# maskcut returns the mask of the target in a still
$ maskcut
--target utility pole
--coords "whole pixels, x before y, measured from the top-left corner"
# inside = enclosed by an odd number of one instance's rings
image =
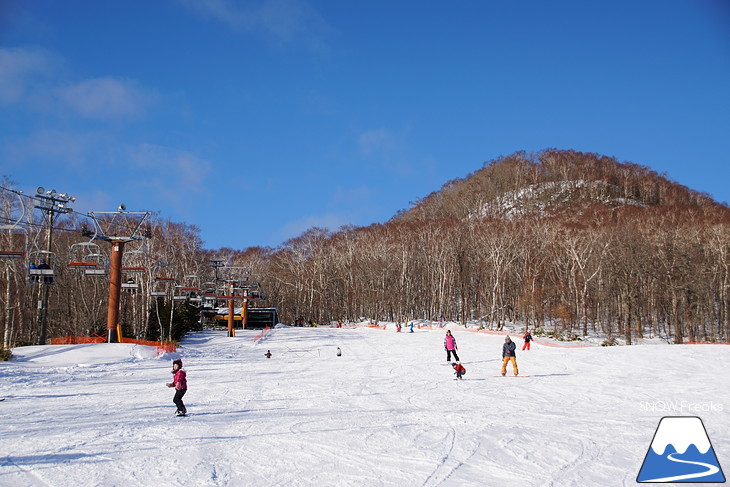
[[[42,187],[38,187],[37,191],[35,208],[40,209],[43,213],[44,219],[47,223],[47,233],[46,250],[49,256],[52,254],[52,237],[55,218],[57,214],[67,214],[73,210],[67,206],[69,202],[73,202],[77,199],[64,193],[59,194],[54,190],[47,191]],[[53,277],[39,276],[39,282],[43,288],[38,292],[42,295],[39,300],[39,330],[38,345],[44,345],[47,340],[47,319],[49,292],[49,286]]]

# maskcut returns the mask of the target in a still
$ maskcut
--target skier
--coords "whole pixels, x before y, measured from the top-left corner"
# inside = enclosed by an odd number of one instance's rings
[[[454,362],[451,364],[455,371],[455,376],[456,374],[457,379],[461,380],[463,375],[465,374],[466,370],[461,364],[457,362]]]
[[[516,346],[514,342],[512,342],[509,336],[506,336],[502,351],[503,362],[501,372],[504,377],[506,374],[507,365],[510,361],[512,362],[514,375],[517,376],[518,374],[518,368],[516,360]]]
[[[271,355],[270,349],[269,351],[268,349],[266,354],[264,354],[267,359],[271,358],[272,354]]]
[[[410,333],[414,333],[414,323],[412,320],[409,325],[410,329]]]
[[[456,361],[460,360],[456,351],[458,349],[455,338],[453,336],[450,330],[447,330],[446,335],[444,342],[444,347],[447,353],[447,362],[451,362],[451,356],[452,352]]]
[[[339,358],[342,354],[340,347],[337,347],[337,348],[336,354]]]
[[[530,330],[526,330],[526,332],[523,336],[524,344],[522,348],[523,352],[526,348],[529,352],[530,348],[530,343],[532,340],[532,336],[529,331]]]
[[[182,368],[183,364],[181,359],[175,359],[172,366],[173,382],[165,384],[170,388],[174,387],[176,391],[173,400],[174,403],[177,407],[176,416],[185,416],[187,411],[182,399],[187,390],[186,372]]]

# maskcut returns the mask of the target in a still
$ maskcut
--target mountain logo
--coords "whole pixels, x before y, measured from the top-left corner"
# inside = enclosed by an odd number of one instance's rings
[[[724,483],[726,480],[701,419],[698,417],[685,416],[681,417],[664,417],[660,421],[637,478],[638,483],[661,483],[666,482],[689,483]]]

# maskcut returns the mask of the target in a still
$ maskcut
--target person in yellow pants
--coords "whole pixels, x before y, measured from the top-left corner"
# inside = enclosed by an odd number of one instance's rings
[[[516,360],[516,346],[514,342],[512,342],[509,336],[505,336],[505,342],[503,346],[502,354],[503,360],[501,372],[502,376],[506,375],[507,368],[507,364],[511,361],[512,363],[514,375],[517,376],[519,372]]]

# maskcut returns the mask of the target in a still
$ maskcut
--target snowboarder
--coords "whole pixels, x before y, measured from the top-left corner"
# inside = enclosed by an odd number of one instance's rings
[[[177,406],[176,416],[185,416],[187,412],[186,408],[182,400],[182,398],[187,391],[186,372],[182,368],[183,364],[181,359],[175,359],[172,366],[173,382],[165,384],[170,388],[174,387],[176,391],[172,402]]]
[[[451,355],[452,353],[456,361],[460,360],[456,351],[458,349],[455,338],[453,336],[450,330],[447,330],[446,335],[444,342],[444,347],[447,353],[447,362],[451,362]]]
[[[336,354],[339,358],[342,354],[341,350],[338,346],[337,348]]]
[[[451,364],[455,371],[455,376],[456,374],[457,379],[461,380],[466,371],[465,367],[459,363],[455,362]]]
[[[266,354],[264,354],[267,359],[271,358],[272,354],[271,355],[270,349],[269,351],[268,349]]]
[[[523,352],[525,349],[529,351],[530,349],[530,343],[532,340],[532,336],[529,331],[530,330],[526,330],[526,332],[523,336],[524,344],[522,348]]]
[[[503,362],[501,372],[502,376],[506,375],[507,364],[511,361],[512,362],[514,375],[517,376],[518,374],[518,368],[516,360],[516,346],[514,342],[512,342],[510,337],[506,335],[502,351]]]

